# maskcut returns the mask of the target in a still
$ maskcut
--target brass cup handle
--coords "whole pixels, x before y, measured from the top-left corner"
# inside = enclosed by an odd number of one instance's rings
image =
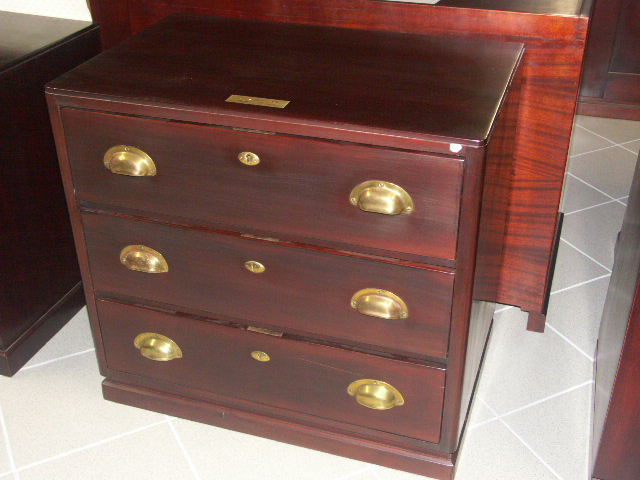
[[[156,175],[156,167],[152,159],[143,151],[134,147],[123,145],[119,145],[111,148],[106,152],[103,159],[105,167],[113,173],[131,176],[152,176]]]
[[[356,186],[350,193],[350,202],[364,211],[389,215],[410,214],[414,211],[414,206],[413,201],[409,194],[402,188],[392,183],[376,180],[370,180],[362,183]]]
[[[120,256],[121,263],[126,267],[131,270],[147,273],[164,273],[168,272],[168,263],[161,254],[152,248],[141,245],[130,245],[122,249]]]
[[[365,379],[361,379],[350,384],[347,390],[349,395],[353,396],[358,403],[365,407],[378,410],[387,410],[404,404],[404,399],[400,392],[393,386],[385,382],[379,380]]]
[[[156,333],[147,332],[138,335],[134,341],[134,346],[139,349],[141,354],[148,359],[156,361],[168,361],[182,357],[182,352],[179,346],[171,339],[163,335]]]
[[[391,320],[404,319],[408,317],[408,309],[404,301],[399,297],[393,293],[385,290],[373,288],[369,288],[358,291],[354,294],[351,300],[351,306],[356,309],[361,313],[365,315]]]

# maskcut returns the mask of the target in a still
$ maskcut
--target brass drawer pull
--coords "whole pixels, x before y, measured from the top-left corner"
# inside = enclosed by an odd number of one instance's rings
[[[351,299],[351,306],[356,309],[361,313],[365,315],[391,320],[404,319],[408,317],[408,310],[404,301],[399,297],[391,292],[384,290],[372,288],[357,291]]]
[[[238,158],[242,163],[246,165],[251,166],[257,165],[260,161],[259,156],[251,152],[241,152],[238,156]]]
[[[104,154],[104,164],[107,169],[116,174],[132,176],[156,176],[156,167],[152,159],[143,151],[134,147],[119,145],[111,148]]]
[[[163,335],[156,333],[147,332],[138,335],[134,341],[134,346],[139,349],[141,354],[147,358],[156,361],[168,361],[182,357],[182,352],[178,345],[171,339]]]
[[[259,262],[255,261],[248,261],[244,264],[246,269],[253,273],[258,273],[256,274],[262,273],[266,270],[265,266]]]
[[[129,245],[122,250],[120,254],[120,262],[126,267],[131,270],[149,273],[164,273],[168,272],[168,263],[161,254],[152,248],[141,245]]]
[[[354,396],[356,401],[361,405],[368,408],[379,410],[387,410],[404,404],[404,399],[398,390],[391,385],[383,381],[368,379],[361,379],[350,384],[347,390],[350,396]]]
[[[362,183],[356,186],[350,193],[350,202],[365,211],[389,215],[408,214],[412,213],[414,209],[413,201],[407,192],[402,188],[392,183],[376,180],[370,180]]]

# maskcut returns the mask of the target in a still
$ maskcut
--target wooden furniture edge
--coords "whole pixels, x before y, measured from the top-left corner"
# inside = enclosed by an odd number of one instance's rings
[[[451,458],[418,453],[412,450],[388,446],[355,438],[351,436],[299,424],[293,421],[271,418],[259,415],[226,405],[202,402],[168,395],[155,391],[127,385],[105,379],[103,383],[103,394],[105,399],[119,403],[130,405],[178,417],[185,418],[231,430],[250,434],[358,460],[370,462],[392,468],[400,468],[411,473],[445,479],[452,479],[454,467]]]
[[[0,375],[12,376],[38,352],[85,304],[85,299],[81,282],[79,282],[13,343],[4,350],[0,350]]]

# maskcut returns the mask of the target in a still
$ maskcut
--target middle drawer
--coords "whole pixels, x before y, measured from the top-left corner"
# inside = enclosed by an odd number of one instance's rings
[[[93,213],[84,213],[82,217],[94,288],[99,295],[114,294],[194,309],[250,325],[279,329],[290,333],[415,357],[447,358],[454,275],[440,270],[414,267],[290,246],[275,243]],[[164,259],[168,271],[161,273],[148,273],[132,269],[143,268]]]

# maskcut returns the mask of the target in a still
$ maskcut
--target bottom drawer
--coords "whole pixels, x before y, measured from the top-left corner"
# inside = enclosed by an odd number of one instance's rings
[[[439,442],[444,390],[445,370],[437,368],[247,331],[235,328],[106,301],[98,301],[98,312],[108,368],[200,389],[227,396],[340,422],[435,443]],[[164,356],[175,347],[166,340],[170,339],[179,348],[181,356],[168,361],[154,361],[141,354]],[[378,382],[363,382],[353,385],[359,380],[370,380]],[[133,343],[137,338],[139,350]],[[150,333],[163,336],[143,335]]]

